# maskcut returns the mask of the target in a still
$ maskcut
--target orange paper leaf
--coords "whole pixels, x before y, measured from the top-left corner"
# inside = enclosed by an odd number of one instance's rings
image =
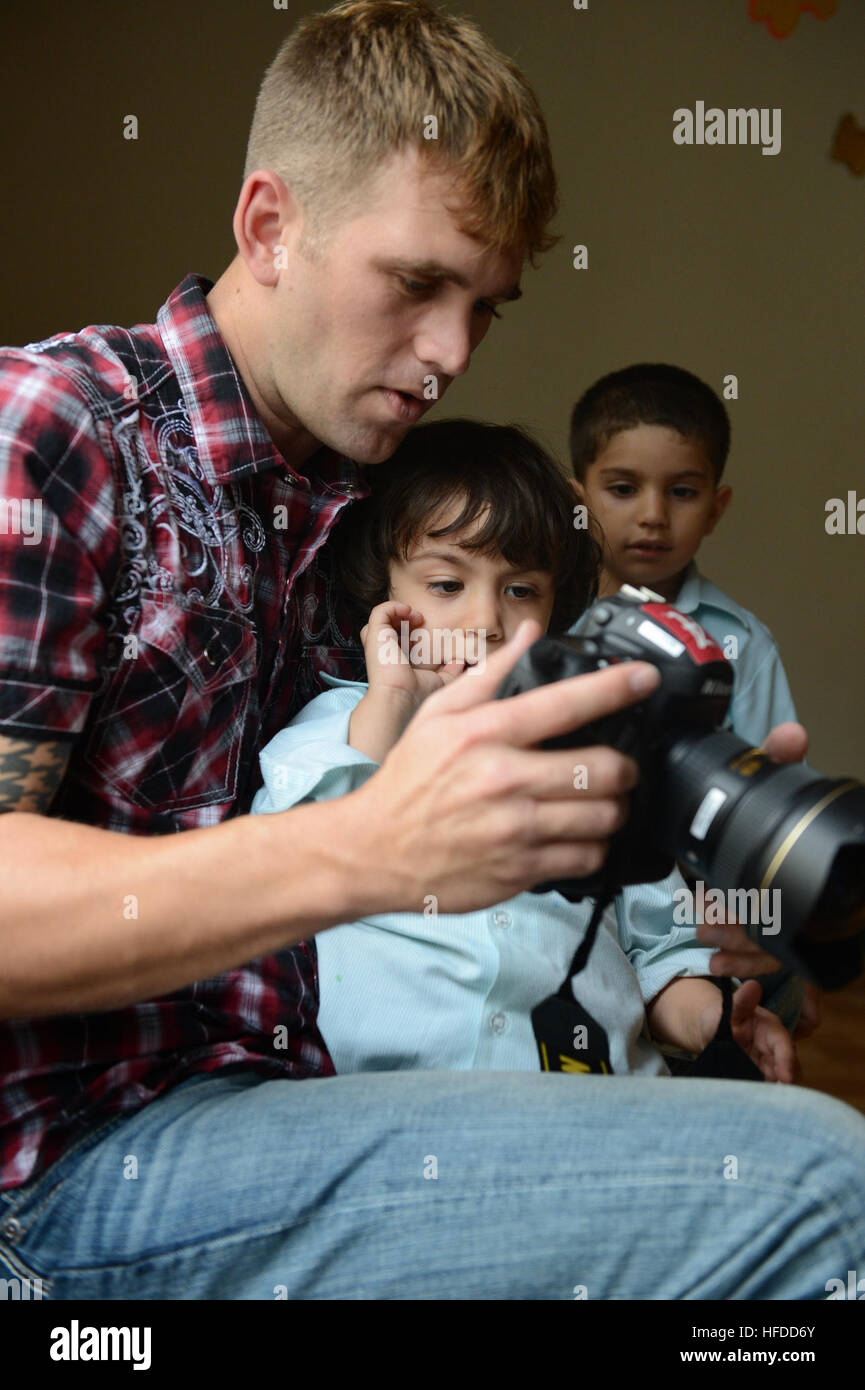
[[[801,14],[809,13],[822,20],[828,19],[836,13],[838,6],[838,0],[750,0],[749,15],[753,21],[767,23],[770,33],[776,38],[784,38],[793,33],[797,26]]]

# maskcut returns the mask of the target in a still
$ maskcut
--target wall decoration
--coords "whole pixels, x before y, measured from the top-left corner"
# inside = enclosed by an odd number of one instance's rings
[[[754,22],[766,22],[770,33],[777,39],[789,37],[797,27],[801,14],[809,13],[822,20],[828,19],[837,12],[838,0],[750,0],[749,15]]]
[[[856,175],[861,176],[865,175],[865,128],[858,125],[854,116],[850,112],[842,116],[836,131],[830,157],[843,163]]]

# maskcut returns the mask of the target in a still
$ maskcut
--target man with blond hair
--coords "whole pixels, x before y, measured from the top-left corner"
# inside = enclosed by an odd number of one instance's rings
[[[306,18],[284,42],[259,92],[233,225],[238,254],[216,283],[188,274],[149,325],[92,327],[0,353],[0,492],[40,508],[40,540],[0,534],[0,849],[4,887],[0,997],[0,1272],[41,1279],[48,1298],[570,1298],[578,1286],[591,1298],[819,1297],[830,1276],[865,1254],[865,1123],[844,1105],[791,1088],[625,1078],[433,1073],[336,1076],[318,1030],[314,933],[374,913],[416,910],[432,894],[444,913],[486,908],[543,879],[593,873],[625,816],[636,765],[613,750],[535,751],[534,744],[641,699],[658,680],[651,666],[629,664],[496,703],[495,688],[540,629],[529,622],[484,664],[428,699],[375,776],[351,796],[252,818],[258,751],[317,690],[319,673],[357,675],[357,655],[333,585],[327,540],[341,512],[366,493],[363,470],[389,457],[411,426],[466,368],[501,305],[518,297],[523,266],[549,247],[556,192],[544,119],[526,79],[470,23],[414,3],[372,0]],[[723,970],[757,975],[772,963],[731,928]],[[793,725],[774,736],[776,756],[800,755],[804,733]],[[724,1181],[724,1161],[734,1139],[740,1177]],[[588,768],[588,789],[573,791],[574,757]]]

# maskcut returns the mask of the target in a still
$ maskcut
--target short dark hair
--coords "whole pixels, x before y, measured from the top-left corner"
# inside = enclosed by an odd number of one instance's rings
[[[642,424],[663,426],[674,429],[685,438],[703,444],[713,470],[716,486],[722,475],[730,445],[730,422],[725,406],[717,394],[698,377],[683,369],[672,365],[642,363],[603,376],[580,397],[573,409],[570,428],[570,453],[575,476],[582,482],[587,469],[616,434]]]
[[[388,598],[390,563],[406,558],[413,543],[423,535],[447,536],[485,517],[469,548],[487,554],[499,551],[511,565],[553,573],[556,591],[549,630],[564,632],[595,597],[602,550],[591,530],[574,527],[575,495],[565,473],[548,452],[524,429],[454,418],[414,427],[386,462],[370,466],[364,473],[372,494],[347,510],[334,535],[338,579],[358,628],[367,622],[371,609]],[[431,532],[427,529],[438,513],[462,497],[459,515],[446,526]]]

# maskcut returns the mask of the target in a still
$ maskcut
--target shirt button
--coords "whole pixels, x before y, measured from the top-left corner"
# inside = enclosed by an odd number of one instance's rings
[[[504,929],[508,928],[511,923],[511,917],[506,911],[498,910],[492,914],[493,923],[498,927]]]
[[[508,1028],[508,1020],[505,1014],[498,1012],[489,1017],[489,1026],[492,1031],[497,1034],[503,1033]]]
[[[22,1232],[21,1224],[15,1217],[10,1217],[3,1223],[2,1230],[2,1235],[12,1243],[19,1238]]]

